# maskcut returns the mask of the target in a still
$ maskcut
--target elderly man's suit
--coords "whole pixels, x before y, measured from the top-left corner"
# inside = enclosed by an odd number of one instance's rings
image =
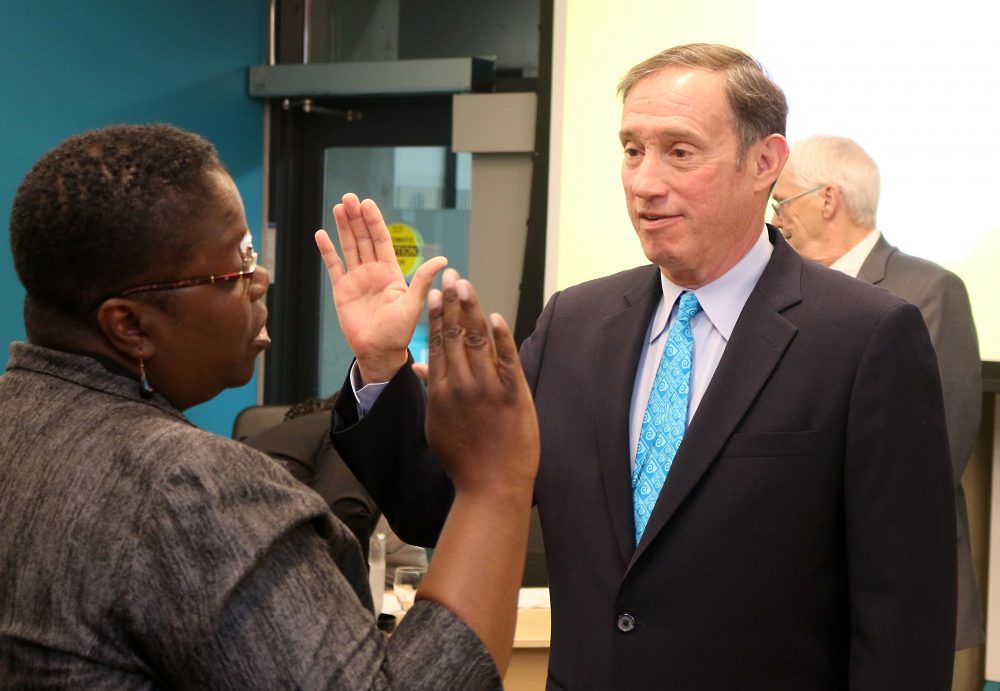
[[[956,495],[958,555],[958,591],[957,650],[981,644],[984,640],[983,616],[973,569],[966,504],[961,479],[974,447],[979,429],[982,404],[982,366],[969,297],[960,278],[937,264],[905,254],[880,237],[859,271],[858,278],[879,286],[917,306],[925,319],[938,360],[941,376]]]

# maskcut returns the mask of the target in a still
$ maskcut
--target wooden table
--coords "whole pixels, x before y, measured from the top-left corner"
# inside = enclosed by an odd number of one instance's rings
[[[519,608],[517,616],[512,657],[504,681],[505,691],[544,691],[547,674],[551,628],[551,611],[548,606]],[[387,590],[384,596],[386,610],[402,618],[395,596],[391,590]],[[522,599],[538,601],[538,589],[522,589]],[[547,600],[547,596],[541,599]]]
[[[551,610],[547,608],[518,609],[514,641],[513,653],[504,682],[506,691],[544,691],[547,674],[551,627]]]

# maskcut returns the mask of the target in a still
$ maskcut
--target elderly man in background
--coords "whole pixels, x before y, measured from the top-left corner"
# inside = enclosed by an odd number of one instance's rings
[[[983,619],[972,563],[966,506],[961,478],[975,444],[981,416],[981,363],[976,332],[966,288],[958,276],[934,263],[902,253],[885,239],[876,227],[876,214],[880,191],[880,175],[874,160],[852,139],[817,134],[794,144],[773,192],[774,225],[778,226],[790,244],[803,256],[890,291],[918,307],[928,327],[940,368],[954,477],[958,533],[958,589],[957,650],[976,646],[984,642]]]

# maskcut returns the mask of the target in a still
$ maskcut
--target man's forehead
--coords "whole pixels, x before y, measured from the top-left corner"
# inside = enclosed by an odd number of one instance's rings
[[[693,126],[697,129],[715,122],[729,122],[729,109],[721,73],[694,68],[670,66],[642,79],[630,91],[623,104],[621,127],[622,131],[629,130],[631,122],[648,117],[663,121],[673,121],[676,127]]]
[[[723,88],[724,73],[701,68],[678,65],[669,65],[647,75],[635,82],[625,99],[627,103],[630,99],[654,97],[656,93],[668,88],[688,91],[709,92]]]

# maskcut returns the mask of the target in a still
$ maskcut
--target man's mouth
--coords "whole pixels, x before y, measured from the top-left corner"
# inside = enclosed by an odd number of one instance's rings
[[[657,225],[674,220],[681,216],[674,214],[639,213],[638,217],[643,224]]]

